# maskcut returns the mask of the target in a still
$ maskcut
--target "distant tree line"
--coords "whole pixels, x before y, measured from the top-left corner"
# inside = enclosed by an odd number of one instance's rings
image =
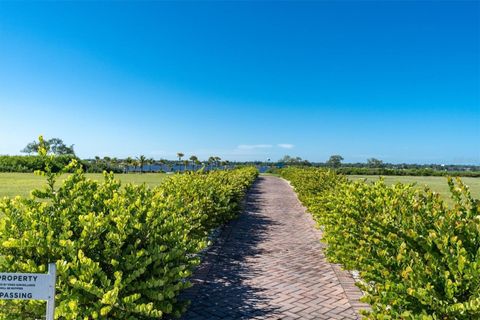
[[[73,159],[77,160],[86,172],[92,173],[105,171],[118,173],[145,172],[173,172],[204,169],[205,170],[225,169],[253,165],[265,169],[263,171],[274,172],[278,169],[287,166],[300,166],[329,167],[341,173],[349,175],[399,175],[422,176],[459,176],[480,177],[480,166],[444,165],[395,164],[383,163],[375,165],[371,163],[340,163],[333,161],[322,163],[312,163],[297,157],[288,158],[278,162],[255,161],[239,162],[222,161],[214,158],[205,161],[201,161],[192,156],[187,160],[156,160],[142,156],[122,159],[106,157],[96,157],[92,159],[80,159],[73,155],[59,155],[54,157],[52,170],[57,173]],[[31,172],[44,169],[44,162],[40,157],[32,155],[25,156],[0,156],[0,172]]]
[[[480,170],[473,171],[457,170],[440,170],[434,169],[430,167],[406,169],[384,168],[353,167],[342,166],[342,167],[335,169],[337,172],[348,175],[377,175],[386,176],[390,175],[397,176],[452,176],[475,177],[480,177]]]
[[[220,157],[212,157],[209,160],[201,161],[195,156],[191,156],[188,160],[167,160],[163,159],[157,160],[145,157],[144,155],[122,159],[107,157],[102,158],[98,156],[92,159],[81,159],[73,155],[58,155],[54,157],[52,172],[58,172],[69,163],[72,159],[76,159],[80,164],[85,172],[90,173],[100,173],[104,171],[118,173],[126,173],[165,172],[193,171],[201,169],[209,170],[233,168],[241,165],[227,161],[220,161]],[[45,161],[40,156],[32,155],[21,156],[19,155],[4,155],[0,157],[0,172],[32,172],[45,169]]]
[[[397,164],[385,163],[381,160],[376,158],[370,158],[364,163],[343,163],[344,158],[340,155],[333,155],[325,162],[310,162],[297,156],[286,155],[276,162],[266,161],[260,161],[232,162],[224,160],[217,156],[210,156],[207,160],[201,161],[195,154],[187,158],[183,152],[177,152],[177,160],[155,159],[143,155],[121,159],[107,156],[103,157],[96,156],[92,159],[79,159],[75,154],[73,144],[69,146],[64,143],[62,139],[52,138],[45,141],[49,154],[55,155],[52,170],[57,173],[73,159],[77,160],[86,172],[97,173],[104,171],[118,173],[171,172],[203,170],[228,169],[243,166],[255,166],[263,172],[274,172],[278,169],[287,166],[301,166],[328,167],[346,175],[399,175],[422,176],[461,176],[480,177],[480,166],[469,165],[409,164]],[[21,152],[30,154],[26,156],[0,156],[0,172],[31,172],[44,169],[45,164],[41,157],[31,154],[38,153],[39,143],[35,141],[28,144]]]
[[[262,165],[270,165],[268,172],[275,173],[277,169],[286,166],[301,166],[324,167],[335,169],[339,173],[350,175],[374,175],[425,176],[453,176],[480,177],[480,166],[470,165],[454,165],[432,164],[397,164],[385,163],[381,160],[376,158],[370,158],[364,163],[343,163],[344,158],[340,155],[333,155],[325,162],[311,162],[303,160],[299,157],[294,157],[286,155],[275,163],[262,162]]]
[[[182,159],[185,155],[181,152],[177,153],[178,161],[162,159],[158,160],[141,155],[137,157],[129,157],[122,159],[107,156],[103,157],[96,156],[92,159],[80,159],[75,154],[73,144],[69,146],[64,143],[62,139],[57,138],[43,140],[43,144],[47,149],[47,153],[54,156],[52,162],[54,166],[50,169],[54,172],[58,172],[69,163],[72,159],[76,159],[80,164],[85,172],[94,173],[100,173],[104,171],[118,173],[140,172],[138,173],[151,172],[182,171],[203,169],[207,170],[220,169],[225,169],[233,167],[229,161],[223,160],[217,156],[210,156],[206,161],[200,161],[196,155],[192,155],[188,159]],[[22,153],[30,154],[26,156],[20,156],[16,155],[12,156],[6,155],[0,156],[0,172],[31,172],[45,169],[45,159],[36,155],[39,151],[40,143],[34,140],[21,150]]]

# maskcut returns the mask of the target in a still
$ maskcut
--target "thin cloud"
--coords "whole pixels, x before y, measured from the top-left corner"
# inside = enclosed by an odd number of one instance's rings
[[[294,145],[292,144],[277,144],[278,147],[286,149],[290,149],[294,148]]]
[[[268,144],[261,144],[249,145],[243,144],[236,147],[239,149],[250,150],[254,149],[271,148],[272,148],[272,145]]]

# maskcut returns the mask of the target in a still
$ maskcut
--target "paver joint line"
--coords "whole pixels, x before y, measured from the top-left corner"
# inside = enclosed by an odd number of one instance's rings
[[[350,274],[327,262],[322,250],[325,246],[320,243],[321,231],[315,227],[315,222],[298,200],[294,192],[287,181],[276,177],[260,177],[248,193],[243,211],[238,218],[225,226],[219,238],[207,252],[201,265],[192,278],[193,287],[187,290],[180,298],[192,300],[191,305],[182,319],[331,319],[361,319],[357,311],[368,306],[357,301],[362,294],[360,290],[353,286],[354,281]]]

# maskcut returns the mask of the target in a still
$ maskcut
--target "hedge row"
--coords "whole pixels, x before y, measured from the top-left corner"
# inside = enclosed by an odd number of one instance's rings
[[[330,168],[324,164],[320,164],[320,166],[314,166],[316,167],[308,166],[311,168],[316,168],[329,169],[333,170],[339,174],[350,175],[366,175],[389,176],[441,176],[446,177],[450,176],[463,177],[480,177],[480,171],[454,170],[450,166],[445,169],[431,168],[394,168],[386,167],[378,168],[349,166],[349,164],[345,164],[338,168]],[[276,174],[281,172],[282,169],[274,168],[269,168],[267,172]],[[301,165],[296,166],[288,165],[299,168],[307,168],[307,166]]]
[[[449,206],[435,193],[428,189],[419,191],[412,185],[397,184],[389,187],[381,180],[373,184],[362,181],[353,182],[331,171],[320,169],[299,169],[289,168],[282,171],[282,175],[292,183],[300,198],[324,230],[323,240],[328,244],[326,254],[332,262],[341,263],[346,269],[359,271],[363,282],[359,284],[366,294],[364,300],[372,305],[372,311],[364,313],[368,319],[480,319],[480,200],[472,198],[467,187],[459,180],[448,179],[454,206]]]
[[[0,172],[33,172],[37,170],[43,170],[45,167],[45,158],[40,156],[34,155],[27,156],[0,156]],[[53,173],[60,171],[69,164],[72,159],[76,159],[76,157],[71,155],[61,155],[53,158],[51,165]]]
[[[37,170],[44,170],[46,165],[46,158],[39,155],[29,155],[19,156],[0,155],[0,172],[23,172],[21,173],[33,172]],[[98,162],[85,160],[81,160],[73,155],[60,155],[49,159],[52,172],[60,172],[73,160],[77,160],[85,171],[91,173],[101,173],[104,171],[119,173],[124,172],[123,168],[118,165],[104,162]]]
[[[452,171],[440,170],[429,168],[411,168],[407,169],[387,168],[371,168],[345,167],[341,167],[336,169],[337,173],[349,175],[371,175],[394,176],[451,176],[474,177],[480,177],[480,171]]]
[[[45,190],[33,191],[31,198],[0,199],[0,272],[44,272],[48,262],[56,262],[58,271],[55,319],[155,319],[170,315],[179,316],[186,306],[176,299],[180,291],[190,286],[186,279],[199,262],[197,253],[206,247],[210,231],[235,216],[246,191],[256,178],[258,172],[253,167],[235,170],[175,175],[156,188],[150,189],[143,185],[123,185],[110,174],[106,174],[103,182],[90,181],[79,168],[68,177],[58,189],[54,189],[51,174],[47,174],[49,183]],[[45,311],[44,303],[36,301],[14,301],[0,300],[0,319],[22,319],[39,318]]]

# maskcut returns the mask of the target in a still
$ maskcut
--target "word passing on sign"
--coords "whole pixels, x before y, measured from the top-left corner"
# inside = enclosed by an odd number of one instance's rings
[[[4,299],[11,300],[15,299],[24,300],[47,300],[47,307],[46,320],[54,320],[54,302],[55,294],[56,272],[56,267],[54,263],[49,263],[48,274],[13,273],[0,273],[0,299]]]

